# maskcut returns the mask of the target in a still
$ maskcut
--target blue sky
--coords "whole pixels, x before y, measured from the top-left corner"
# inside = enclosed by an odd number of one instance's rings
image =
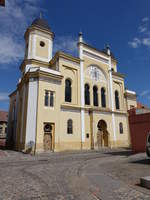
[[[26,29],[39,14],[42,10],[43,16],[48,21],[51,28],[55,34],[54,47],[54,51],[65,49],[68,53],[76,54],[76,43],[79,31],[83,31],[83,36],[85,41],[99,49],[104,49],[105,44],[109,43],[112,51],[118,61],[118,71],[126,75],[125,83],[127,88],[136,91],[138,95],[138,100],[150,107],[150,11],[150,0],[129,0],[123,1],[117,0],[113,1],[93,0],[63,0],[59,1],[45,0],[6,0],[6,8],[0,7],[0,109],[7,111],[9,104],[8,94],[12,92],[16,87],[20,74],[19,67],[24,55],[24,40],[23,36]]]

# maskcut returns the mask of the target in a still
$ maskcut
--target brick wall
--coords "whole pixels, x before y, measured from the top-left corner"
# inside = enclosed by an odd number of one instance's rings
[[[134,109],[129,111],[129,122],[131,138],[131,143],[133,152],[145,152],[147,139],[147,136],[150,131],[150,113],[138,114],[136,114],[136,109],[135,111]]]

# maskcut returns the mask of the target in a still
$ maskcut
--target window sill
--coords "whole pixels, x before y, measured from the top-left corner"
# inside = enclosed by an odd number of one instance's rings
[[[47,109],[54,110],[54,107],[46,106],[44,106],[44,109]]]

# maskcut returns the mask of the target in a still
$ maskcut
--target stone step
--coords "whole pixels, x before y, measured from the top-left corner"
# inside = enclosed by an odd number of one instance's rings
[[[147,177],[142,177],[140,180],[141,186],[145,187],[146,188],[150,189],[150,176],[145,176]]]

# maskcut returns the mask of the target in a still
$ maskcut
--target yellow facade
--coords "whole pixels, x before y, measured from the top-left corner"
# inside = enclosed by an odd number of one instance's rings
[[[8,143],[13,137],[13,145],[17,150],[39,152],[48,150],[57,151],[71,150],[94,149],[102,148],[103,146],[112,147],[126,147],[130,146],[130,141],[128,123],[128,115],[127,111],[129,106],[124,83],[124,76],[117,72],[117,60],[108,52],[100,51],[84,43],[80,35],[78,44],[79,54],[78,58],[58,51],[53,58],[52,56],[53,34],[50,29],[41,26],[41,22],[38,24],[32,24],[25,34],[26,46],[26,56],[20,68],[22,73],[22,77],[18,84],[15,92],[10,95],[9,125]],[[66,100],[67,82],[69,79],[71,100]],[[87,84],[89,88],[89,106],[86,102],[85,85]],[[119,108],[116,109],[116,92],[117,91]],[[136,106],[136,95],[132,95],[132,101]],[[102,87],[106,93],[102,98]]]

